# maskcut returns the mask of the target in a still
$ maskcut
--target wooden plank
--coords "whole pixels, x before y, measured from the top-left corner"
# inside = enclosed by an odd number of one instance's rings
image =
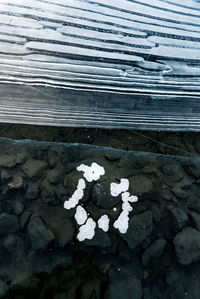
[[[65,126],[86,126],[128,128],[178,130],[200,130],[200,124],[200,5],[196,0],[184,1],[180,2],[175,0],[154,0],[150,2],[146,0],[67,0],[1,0],[0,8],[0,121]]]

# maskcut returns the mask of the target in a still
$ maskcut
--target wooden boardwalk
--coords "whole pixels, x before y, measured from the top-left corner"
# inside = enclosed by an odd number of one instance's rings
[[[22,123],[65,126],[124,128],[167,130],[200,130],[200,0],[192,0],[68,0],[0,0],[0,121]]]

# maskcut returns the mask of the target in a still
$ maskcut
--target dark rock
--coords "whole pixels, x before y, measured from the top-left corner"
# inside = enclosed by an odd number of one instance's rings
[[[46,162],[40,160],[30,159],[26,161],[22,168],[26,175],[30,178],[39,178],[43,173],[43,172],[47,167],[48,166]]]
[[[166,241],[163,239],[159,239],[155,241],[149,246],[142,256],[142,262],[145,267],[155,263],[155,261],[157,262],[159,258],[162,254],[164,250],[166,245]]]
[[[152,212],[150,211],[146,211],[141,214],[132,216],[129,222],[129,227],[127,231],[127,233],[122,235],[123,239],[126,240],[130,248],[133,249],[137,246],[141,244],[151,233],[153,229],[153,225]]]
[[[156,165],[152,164],[150,165],[148,165],[143,168],[143,172],[146,174],[154,175],[156,176],[160,175],[160,173],[159,169]]]
[[[20,220],[20,226],[22,230],[28,222],[29,219],[31,215],[31,212],[27,211],[26,211],[21,215]]]
[[[146,193],[150,192],[153,188],[153,184],[151,180],[145,176],[137,175],[138,176],[134,176],[129,179],[130,185],[131,191],[132,189],[132,194],[137,195],[141,195],[142,193]]]
[[[196,179],[199,179],[200,177],[200,167],[199,165],[191,164],[186,164],[185,163],[184,168],[186,172],[187,173],[191,176]]]
[[[4,242],[4,246],[8,252],[12,252],[15,248],[16,244],[16,239],[15,235],[11,234],[9,234],[6,238]]]
[[[172,193],[176,196],[181,199],[186,199],[188,197],[188,193],[180,188],[178,185],[174,185],[176,186],[173,186],[172,191]]]
[[[63,183],[62,185],[61,183],[57,185],[55,192],[58,199],[60,199],[63,203],[66,199],[66,197],[67,191],[63,185]]]
[[[184,172],[181,166],[176,164],[165,164],[162,169],[163,173],[164,174],[170,177],[174,182],[178,182],[182,180],[184,175]]]
[[[10,172],[9,174],[9,171],[7,169],[3,169],[2,167],[1,172],[1,181],[2,183],[6,182],[10,179],[11,179],[12,176]]]
[[[111,208],[118,204],[121,200],[121,196],[120,195],[116,197],[112,197],[110,193],[110,182],[106,181],[101,181],[103,182],[99,182],[95,183],[92,189],[92,198],[96,203],[96,205],[102,208],[107,209]]]
[[[47,228],[39,217],[32,218],[28,225],[28,233],[29,233],[32,244],[32,248],[36,250],[45,249],[51,241],[52,242],[55,238],[55,237],[53,233]]]
[[[14,207],[14,212],[16,216],[17,214],[17,216],[21,214],[22,213],[24,209],[24,205],[20,202],[15,202]]]
[[[196,151],[199,152],[200,152],[200,136],[197,136],[195,139],[195,145],[194,143]]]
[[[200,231],[200,213],[196,212],[190,212],[189,215],[191,216],[192,226],[195,228]]]
[[[2,167],[11,168],[17,165],[18,164],[22,163],[24,162],[26,158],[26,154],[22,152],[18,152],[14,154],[9,153],[11,154],[5,154],[0,156],[0,166]]]
[[[81,288],[80,292],[81,296],[81,299],[86,299],[90,298],[101,299],[101,282],[97,277],[93,277],[93,278],[87,281],[86,282]],[[64,296],[63,299],[65,298]]]
[[[154,206],[152,208],[152,212],[153,218],[156,223],[159,223],[161,219],[162,215],[160,209],[158,207]]]
[[[84,243],[85,244],[89,246],[96,246],[104,248],[107,247],[111,246],[111,241],[107,233],[104,232],[98,228],[95,229],[95,234],[93,238],[90,240],[85,240]]]
[[[66,177],[65,175],[64,182],[63,184],[67,191],[67,194],[71,196],[73,194],[77,187],[79,179],[83,178],[82,173],[81,173],[77,171],[69,173]]]
[[[184,265],[188,265],[192,263],[192,262],[196,262],[200,260],[200,232],[195,229],[191,227],[185,227],[181,232],[176,235],[173,241],[175,248],[176,256],[179,262]]]
[[[18,293],[26,295],[27,293],[31,294],[30,298],[34,298],[38,295],[36,295],[37,291],[37,288],[40,282],[40,281],[37,277],[33,276],[28,276],[30,277],[27,277],[18,283],[12,286],[12,290],[16,293]]]
[[[74,234],[75,230],[73,222],[71,219],[67,218],[65,209],[64,208],[50,207],[46,206],[48,207],[43,207],[41,210],[41,216],[44,220],[49,229],[54,233],[56,240],[57,244],[62,247],[64,247],[72,238]]]
[[[1,296],[5,295],[8,290],[8,285],[4,282],[1,280],[0,281],[0,296]]]
[[[114,150],[108,150],[110,151],[106,151],[104,155],[107,160],[111,161],[115,161],[120,160],[120,159],[122,155],[120,151]]]
[[[14,233],[18,231],[20,227],[19,226],[18,220],[16,216],[7,214],[6,213],[2,213],[0,216],[0,235],[6,235],[13,232]]]
[[[180,274],[177,269],[176,269],[171,268],[167,270],[165,277],[166,281],[168,285],[172,285],[174,283],[179,279],[180,275]]]
[[[126,277],[124,278],[120,276],[120,278],[111,282],[110,287],[110,299],[130,299],[132,298],[137,299],[141,299],[143,295],[143,293],[141,283],[135,276]]]
[[[120,203],[116,206],[115,207],[116,210],[110,209],[106,209],[106,210],[102,208],[98,207],[91,201],[87,203],[86,209],[89,214],[94,220],[98,221],[99,218],[106,213],[108,216],[111,222],[116,220],[121,212],[121,203]]]
[[[50,197],[54,199],[55,198],[55,194],[56,188],[55,186],[50,184],[46,178],[41,184],[40,187],[41,197],[46,198],[46,197]]]
[[[168,206],[168,208],[170,215],[170,222],[172,227],[175,231],[179,231],[181,229],[186,225],[188,221],[188,217],[186,213],[181,209],[177,207],[172,206]]]
[[[173,282],[175,283],[171,285],[170,289],[167,290],[166,295],[164,298],[176,299],[182,298],[195,299],[199,299],[200,297],[200,290],[199,277],[195,278],[189,277],[185,277],[183,278],[178,279],[180,280]]]
[[[34,183],[30,182],[28,185],[28,187],[26,193],[26,198],[31,200],[32,199],[36,199],[38,197],[39,193],[39,184],[38,182]]]
[[[62,179],[64,172],[65,168],[61,165],[57,165],[56,167],[48,172],[46,177],[49,183],[53,184],[57,184],[62,181]]]

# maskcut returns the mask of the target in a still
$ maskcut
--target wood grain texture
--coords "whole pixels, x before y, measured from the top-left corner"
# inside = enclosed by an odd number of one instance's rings
[[[0,121],[65,126],[154,129],[167,130],[200,130],[200,1],[192,0],[124,0],[0,0]]]

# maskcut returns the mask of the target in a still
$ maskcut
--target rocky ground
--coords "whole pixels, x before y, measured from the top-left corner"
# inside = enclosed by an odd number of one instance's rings
[[[14,141],[1,138],[0,143],[0,165],[1,183],[0,206],[0,293],[3,298],[97,299],[107,298],[116,299],[166,299],[181,298],[200,299],[200,161],[196,149],[190,157],[171,156],[120,150],[92,145],[27,141]],[[83,178],[83,173],[77,171],[76,167],[82,164],[90,166],[93,161],[105,168],[105,174],[98,181],[86,182],[85,192],[81,202],[88,214],[96,223],[102,215],[108,215],[110,220],[108,233],[96,226],[94,237],[90,240],[78,241],[79,226],[75,220],[76,207],[69,210],[63,209],[64,202],[70,198],[75,191],[79,179]],[[133,209],[129,214],[129,226],[126,233],[121,233],[113,225],[122,211],[122,200],[120,196],[111,197],[109,188],[111,182],[119,183],[121,178],[127,178],[130,184],[129,189],[130,194],[138,196],[138,201],[131,204]]]

